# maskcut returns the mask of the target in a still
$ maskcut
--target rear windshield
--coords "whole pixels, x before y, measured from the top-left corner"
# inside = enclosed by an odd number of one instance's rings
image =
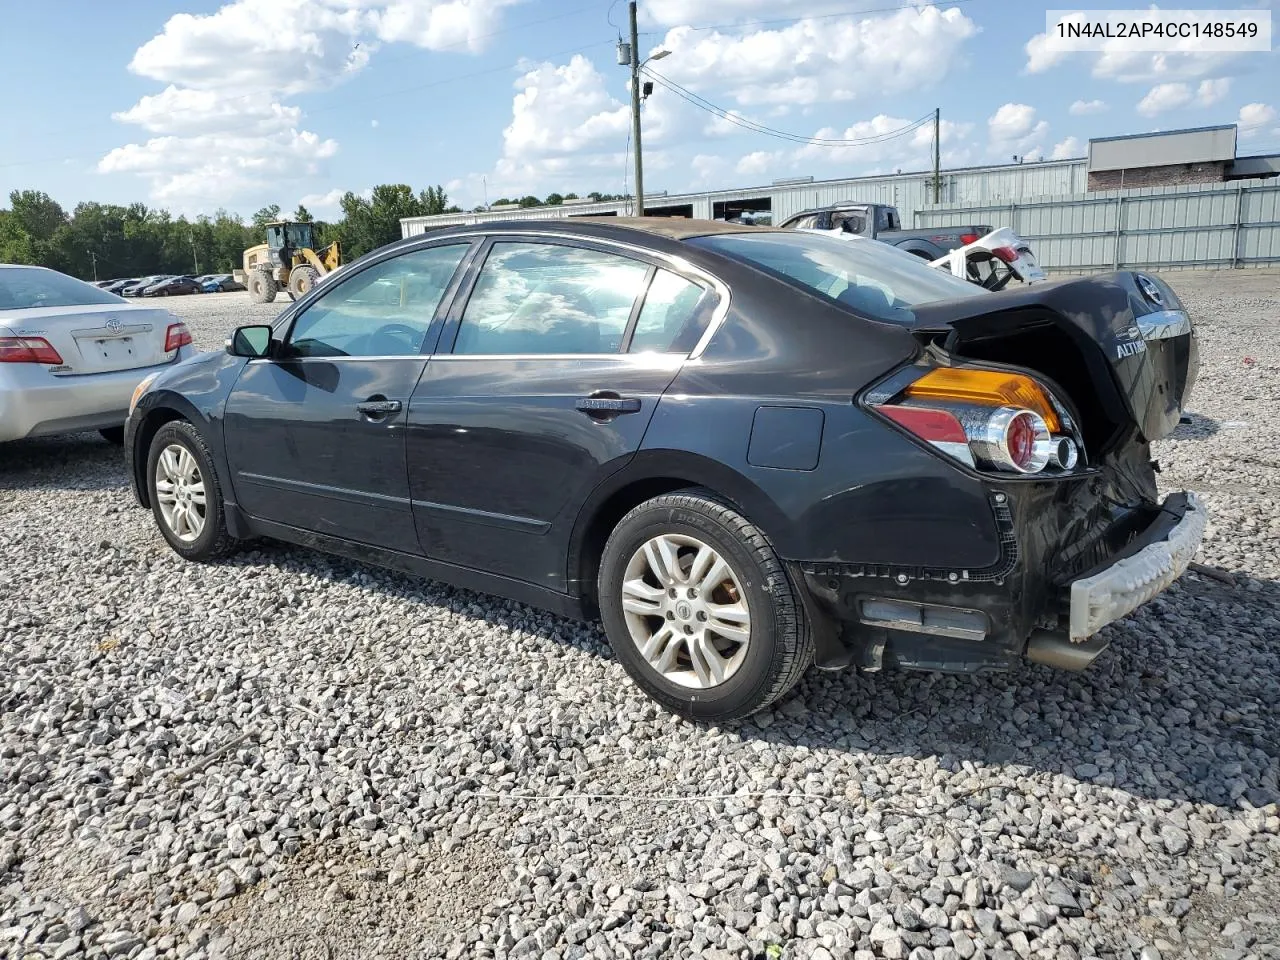
[[[55,271],[41,268],[7,267],[0,270],[0,310],[104,304],[119,304],[124,302],[121,298],[87,283]]]
[[[983,288],[928,265],[927,261],[892,246],[869,239],[844,240],[826,235],[795,231],[753,234],[724,234],[694,238],[688,241],[760,268],[800,288],[846,306],[860,314],[880,320],[908,324],[914,320],[913,306],[939,300],[988,295]]]

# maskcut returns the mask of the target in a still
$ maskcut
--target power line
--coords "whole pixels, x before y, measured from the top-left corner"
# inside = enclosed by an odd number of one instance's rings
[[[819,146],[842,147],[864,146],[889,141],[906,135],[932,121],[932,112],[903,127],[862,138],[826,138],[806,136],[778,130],[721,107],[690,91],[649,68],[645,68],[645,74],[687,102],[725,121],[752,132],[796,143]]]

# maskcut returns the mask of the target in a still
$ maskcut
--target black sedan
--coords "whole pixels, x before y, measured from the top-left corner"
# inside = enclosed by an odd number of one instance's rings
[[[202,285],[191,276],[174,276],[164,278],[142,289],[139,295],[145,297],[171,296],[203,293]]]
[[[221,556],[246,537],[274,537],[603,622],[615,654],[646,693],[683,715],[710,721],[746,716],[784,695],[812,663],[821,669],[902,667],[969,672],[1004,668],[1022,658],[1080,670],[1107,645],[1105,626],[1151,598],[1185,570],[1204,532],[1205,510],[1190,494],[1159,499],[1148,444],[1172,431],[1198,368],[1192,324],[1173,291],[1159,279],[1129,272],[1041,283],[1018,291],[988,292],[884,244],[690,219],[586,220],[460,226],[395,243],[350,264],[268,325],[239,327],[223,352],[204,354],[140,384],[125,430],[135,492],[175,551],[195,561]]]

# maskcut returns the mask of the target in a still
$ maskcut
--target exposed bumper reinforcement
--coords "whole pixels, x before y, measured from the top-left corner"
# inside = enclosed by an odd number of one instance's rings
[[[1193,558],[1203,538],[1207,517],[1204,504],[1190,492],[1166,498],[1166,510],[1174,499],[1185,500],[1185,507],[1180,518],[1163,539],[1150,543],[1132,555],[1119,560],[1097,573],[1070,583],[1069,638],[1074,643],[1082,643],[1106,625],[1122,618],[1163,591],[1183,573]]]

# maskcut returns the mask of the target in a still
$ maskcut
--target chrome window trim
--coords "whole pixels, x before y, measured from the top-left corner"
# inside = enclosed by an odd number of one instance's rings
[[[451,233],[447,236],[424,236],[423,242],[409,245],[402,252],[407,253],[422,247],[444,244],[460,238],[480,238],[485,239],[510,236],[550,239],[602,245],[653,258],[671,265],[679,272],[702,279],[717,293],[718,303],[704,333],[688,354],[670,354],[692,360],[699,358],[727,317],[730,304],[730,290],[721,279],[681,257],[620,240],[571,233],[560,230],[527,230],[491,229]],[[504,357],[554,357],[549,354],[530,354],[526,355],[500,355]],[[276,319],[274,326],[283,322],[295,312],[291,310]],[[451,353],[434,353],[430,357],[456,356]],[[602,356],[624,356],[619,353]],[[568,356],[588,356],[583,353]]]
[[[1179,310],[1164,310],[1137,317],[1136,323],[1144,340],[1148,341],[1172,338],[1192,333],[1192,325],[1187,312]]]

